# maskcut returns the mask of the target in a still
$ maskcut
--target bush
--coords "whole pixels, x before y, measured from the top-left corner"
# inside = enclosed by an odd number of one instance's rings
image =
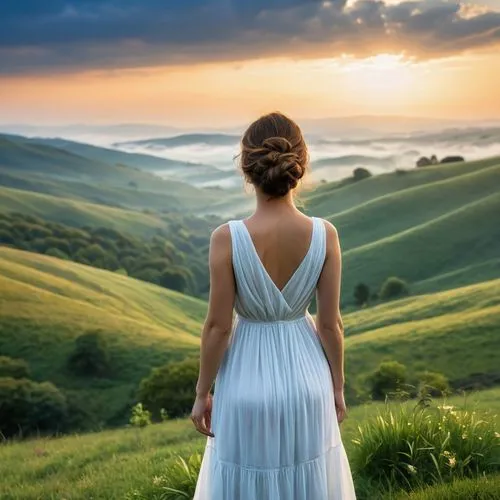
[[[419,378],[420,380],[420,384],[419,391],[421,396],[428,395],[435,397],[443,396],[448,394],[450,392],[450,388],[448,380],[443,374],[435,372],[430,372],[428,371],[421,374]]]
[[[110,367],[108,349],[103,334],[99,331],[94,331],[83,334],[75,339],[75,347],[73,352],[68,359],[68,366],[71,371],[77,375],[84,376],[103,376],[107,374]]]
[[[401,279],[397,277],[389,277],[383,284],[380,290],[379,297],[383,300],[388,300],[400,297],[407,296],[409,293],[409,289],[407,283]]]
[[[151,413],[143,408],[142,403],[137,403],[132,409],[132,414],[129,423],[134,427],[141,427],[139,428],[145,427],[151,424]]]
[[[370,291],[369,287],[365,284],[363,283],[359,283],[355,288],[354,294],[354,298],[356,302],[357,305],[361,306],[365,304],[369,301],[370,295]]]
[[[387,408],[376,417],[359,427],[358,435],[353,441],[355,446],[351,458],[353,469],[366,481],[373,482],[392,490],[400,488],[407,490],[426,485],[449,482],[455,479],[465,477],[475,477],[498,470],[497,454],[498,450],[498,438],[496,437],[494,420],[482,420],[476,416],[475,412],[456,411],[451,407],[409,409],[408,405],[400,407],[397,411]]]
[[[403,390],[405,384],[407,379],[406,367],[401,363],[394,361],[388,361],[380,364],[378,368],[369,378],[372,398],[378,400],[383,400],[388,396]]]
[[[26,379],[17,379],[6,377],[0,379],[0,431],[5,437],[9,437],[20,434],[27,435],[38,432],[55,431],[64,426],[67,413],[67,407],[65,398],[55,386],[48,382],[39,383]]]
[[[24,360],[20,359],[15,359],[4,356],[0,356],[0,377],[8,377],[16,379],[29,378],[30,376],[30,372],[28,363]]]
[[[151,411],[155,420],[161,420],[161,410],[164,409],[170,417],[181,417],[187,415],[191,410],[195,395],[195,389],[198,376],[199,367],[199,363],[197,359],[188,358],[182,361],[170,363],[162,367],[153,369],[150,375],[141,382],[138,393],[138,399],[143,402],[146,408]]]
[[[169,467],[164,475],[152,477],[152,485],[141,491],[132,491],[126,496],[127,500],[181,500],[192,499],[194,496],[196,485],[202,462],[202,457],[200,453],[195,453],[186,459],[182,457],[178,456],[176,461],[173,465]]]

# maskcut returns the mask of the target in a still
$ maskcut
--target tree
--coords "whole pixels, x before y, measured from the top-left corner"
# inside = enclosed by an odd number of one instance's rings
[[[354,293],[354,297],[357,305],[361,306],[365,304],[369,301],[370,295],[370,290],[368,286],[364,283],[360,283],[356,285]]]
[[[443,164],[450,163],[463,162],[465,161],[464,157],[460,156],[448,156],[444,158],[443,158],[440,163]]]
[[[426,157],[422,157],[416,162],[416,166],[419,167],[424,167],[432,165],[432,161],[428,158]]]
[[[108,373],[110,366],[109,354],[105,340],[101,331],[91,331],[76,338],[74,350],[68,360],[68,367],[74,373],[81,376],[103,376]]]
[[[192,407],[199,368],[199,364],[198,359],[188,358],[182,361],[170,363],[162,367],[153,369],[150,375],[141,382],[138,392],[138,398],[153,415],[156,420],[160,420],[162,407],[171,417],[182,417],[189,413]]]
[[[15,359],[8,357],[4,356],[0,356],[0,377],[10,377],[15,379],[28,378],[30,377],[30,372],[28,363],[22,359]]]
[[[371,393],[373,399],[382,400],[392,393],[394,393],[403,388],[407,378],[406,367],[401,363],[394,361],[388,361],[380,364],[378,368],[369,378]]]
[[[383,284],[380,290],[379,297],[383,300],[388,300],[400,297],[407,296],[409,293],[409,289],[407,283],[403,280],[397,277],[389,277]]]
[[[353,177],[355,181],[359,181],[368,178],[372,176],[371,172],[367,169],[362,167],[358,167],[353,170]]]
[[[24,435],[47,431],[55,431],[65,424],[67,413],[67,407],[65,398],[54,384],[47,382],[39,383],[26,379],[17,379],[6,377],[0,379],[0,431],[6,438],[20,433]]]

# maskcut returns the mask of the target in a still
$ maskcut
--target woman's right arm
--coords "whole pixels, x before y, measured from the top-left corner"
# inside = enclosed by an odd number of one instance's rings
[[[341,259],[341,252],[338,234],[334,226],[328,222],[324,222],[326,231],[326,255],[324,265],[317,286],[317,305],[316,328],[329,363],[333,382],[336,407],[339,423],[345,418],[346,409],[344,398],[344,332],[340,309]]]

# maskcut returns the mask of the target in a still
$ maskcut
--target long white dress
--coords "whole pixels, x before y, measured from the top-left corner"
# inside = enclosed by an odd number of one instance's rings
[[[332,381],[328,363],[311,317],[307,309],[314,295],[325,257],[326,240],[324,221],[313,217],[313,229],[310,247],[304,259],[281,292],[273,282],[262,264],[246,226],[242,221],[230,221],[233,262],[237,291],[235,308],[237,316],[230,343],[216,378],[212,412],[212,430],[215,436],[207,440],[194,500],[354,500],[355,496],[350,468],[341,439],[336,416]]]

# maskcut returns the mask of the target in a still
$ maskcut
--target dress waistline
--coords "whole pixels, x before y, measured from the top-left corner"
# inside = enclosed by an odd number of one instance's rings
[[[277,320],[265,321],[247,318],[238,314],[237,317],[237,323],[248,323],[255,324],[263,326],[268,326],[284,324],[288,325],[296,323],[304,322],[306,320],[312,321],[312,317],[308,314],[306,314],[297,318],[286,320]]]

